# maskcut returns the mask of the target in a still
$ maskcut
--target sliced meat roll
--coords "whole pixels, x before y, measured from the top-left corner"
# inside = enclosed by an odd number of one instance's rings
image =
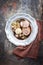
[[[28,28],[23,28],[22,31],[25,36],[28,36],[30,33],[31,32],[30,27],[26,27]]]
[[[21,21],[20,23],[21,27],[28,27],[30,23],[26,20],[25,21]]]

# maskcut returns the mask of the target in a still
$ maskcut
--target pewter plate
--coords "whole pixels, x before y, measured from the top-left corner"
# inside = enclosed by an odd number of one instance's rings
[[[6,24],[5,28],[5,32],[7,37],[10,42],[17,46],[21,45],[24,46],[28,45],[35,40],[36,37],[38,32],[38,27],[36,21],[33,17],[28,14],[22,13],[16,13],[18,14],[14,14],[14,16],[10,17]],[[24,18],[30,21],[30,26],[31,24],[32,31],[29,37],[23,40],[20,40],[16,38],[13,34],[11,27],[11,23],[16,20],[21,18]]]

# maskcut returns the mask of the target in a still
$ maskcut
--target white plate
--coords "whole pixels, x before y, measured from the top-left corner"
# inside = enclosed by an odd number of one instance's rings
[[[35,19],[28,14],[23,13],[19,13],[17,14],[13,14],[15,15],[10,18],[9,19],[6,24],[5,29],[6,35],[9,41],[15,45],[17,46],[22,45],[23,46],[28,45],[35,40],[36,36],[38,32],[38,27]],[[14,20],[18,19],[19,18],[24,18],[29,20],[30,22],[31,28],[32,26],[32,31],[29,37],[24,40],[20,40],[16,38],[13,34],[12,30],[11,29],[11,24],[13,21]]]

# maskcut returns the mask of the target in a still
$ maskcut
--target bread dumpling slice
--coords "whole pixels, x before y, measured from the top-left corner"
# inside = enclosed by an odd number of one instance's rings
[[[15,31],[16,34],[21,34],[22,32],[21,28],[17,28]]]

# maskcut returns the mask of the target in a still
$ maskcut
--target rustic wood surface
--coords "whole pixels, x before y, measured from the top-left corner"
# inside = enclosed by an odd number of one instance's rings
[[[6,22],[9,18],[10,17],[15,13],[19,12],[23,12],[24,8],[25,10],[25,12],[28,13],[36,19],[42,20],[43,18],[43,14],[42,16],[43,11],[42,10],[43,8],[42,3],[43,5],[43,0],[0,0],[0,65],[29,65],[27,64],[32,65],[41,65],[41,61],[43,60],[43,39],[40,43],[39,54],[37,55],[39,55],[37,59],[37,60],[32,59],[28,58],[23,59],[19,60],[16,58],[17,57],[13,55],[12,52],[12,51],[16,46],[10,43],[7,38],[5,32],[5,26]],[[27,7],[27,8],[26,9],[26,7]]]

